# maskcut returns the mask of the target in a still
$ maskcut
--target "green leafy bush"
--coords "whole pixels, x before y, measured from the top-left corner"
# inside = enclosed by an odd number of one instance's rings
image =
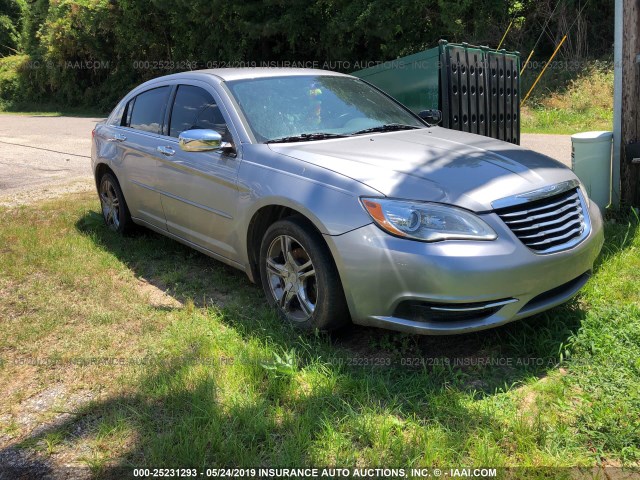
[[[24,71],[27,67],[30,59],[28,55],[14,55],[0,58],[0,106],[5,106],[9,103],[16,102],[24,99],[28,90],[25,86],[24,82],[25,76]]]
[[[183,70],[229,65],[278,64],[285,62],[303,62],[307,65],[347,72],[433,47],[439,39],[497,46],[508,26],[514,22],[504,43],[505,48],[529,52],[540,34],[538,26],[550,15],[543,2],[532,0],[408,0],[402,2],[359,0],[29,0],[28,7],[25,0],[0,0],[0,46],[0,54],[26,53],[37,67],[19,71],[19,75],[28,74],[30,100],[108,110],[131,86],[154,77]],[[607,37],[612,35],[610,15],[602,13],[613,9],[613,0],[606,0],[583,9],[582,17],[602,41],[591,42],[589,48],[608,49]],[[565,0],[547,28],[565,32],[566,21],[582,7],[578,0]],[[536,57],[545,58],[555,46],[553,38],[543,37],[536,51]],[[1,97],[5,102],[14,100],[15,89],[5,88],[12,97]]]

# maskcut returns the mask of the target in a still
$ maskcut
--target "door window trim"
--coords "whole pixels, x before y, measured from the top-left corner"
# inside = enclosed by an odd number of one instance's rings
[[[141,130],[130,127],[131,116],[137,97],[152,90],[165,87],[169,87],[170,90],[168,98],[171,96],[175,83],[168,81],[166,81],[161,83],[149,86],[148,88],[138,91],[126,99],[122,100],[125,102],[125,110],[123,111],[122,120],[119,125],[112,125],[113,128],[121,129],[143,135],[153,137],[163,137],[163,134],[149,131]],[[166,102],[162,110],[161,119],[162,125],[161,132],[164,132],[164,119],[168,105]]]
[[[122,126],[129,128],[130,123],[131,119],[131,114],[133,110],[137,96],[135,96],[127,102],[123,116],[121,120],[121,126]],[[122,123],[122,121],[124,121],[124,126]],[[131,129],[134,130],[136,129]]]
[[[162,135],[164,128],[164,119],[168,105],[168,99],[171,95],[173,87],[171,84],[164,85],[154,86],[138,93],[128,102],[126,110],[127,110],[127,122],[126,127],[138,132],[142,132],[146,133]],[[160,127],[159,132],[154,132],[146,130],[137,129],[130,126],[131,124],[132,114],[135,110],[135,105],[139,96],[143,95],[152,91],[169,87],[169,91],[167,96],[167,100],[163,106],[161,111],[160,118]]]
[[[170,118],[175,104],[175,97],[178,87],[182,85],[201,88],[211,95],[224,119],[236,150],[239,151],[240,145],[239,136],[229,114],[226,109],[225,105],[220,100],[220,96],[216,90],[210,85],[208,83],[197,80],[184,79],[186,80],[176,80],[174,84],[175,90],[173,94],[173,99],[170,105],[168,105],[168,118]],[[165,135],[166,139],[171,139],[174,143],[178,143],[178,138]],[[169,124],[166,120],[166,128],[169,129]]]
[[[172,138],[169,134],[170,132],[170,120],[174,105],[175,100],[177,93],[178,88],[180,84],[175,83],[171,85],[171,90],[165,112],[164,112],[162,129],[162,136]]]
[[[127,104],[134,102],[139,95],[153,89],[167,86],[171,88],[168,102],[171,101],[171,104],[167,103],[163,120],[163,124],[162,133],[156,133],[134,129],[129,127],[130,115],[126,112],[129,117],[127,120],[127,125],[115,125],[111,128],[121,129],[154,138],[177,145],[179,143],[177,138],[166,135],[165,132],[168,127],[167,116],[172,110],[176,92],[179,85],[184,85],[202,88],[210,94],[211,94],[224,119],[236,149],[237,157],[240,158],[241,154],[242,143],[235,124],[232,120],[225,103],[221,101],[221,96],[218,92],[215,87],[206,82],[195,79],[176,79],[174,80],[168,80],[151,86],[145,90],[139,91],[132,95],[126,100]]]
[[[177,94],[181,86],[197,88],[202,90],[210,96],[218,110],[222,113],[220,108],[219,103],[214,96],[208,90],[197,85],[192,85],[185,83],[176,83],[173,97],[171,103],[170,102],[171,107],[166,118],[167,135],[173,138],[179,138],[171,136],[171,121],[175,107],[175,99],[177,98]],[[228,125],[229,123],[226,118],[222,115],[228,130]]]

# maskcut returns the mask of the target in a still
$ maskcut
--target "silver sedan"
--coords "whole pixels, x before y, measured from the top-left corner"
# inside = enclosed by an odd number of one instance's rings
[[[305,330],[331,330],[350,322],[424,334],[462,333],[489,328],[541,312],[567,301],[586,283],[603,242],[602,220],[597,206],[591,203],[575,174],[552,159],[506,142],[437,127],[438,111],[417,115],[361,79],[333,72],[301,69],[219,69],[187,72],[158,78],[138,86],[122,99],[104,123],[97,125],[93,133],[92,163],[105,223],[122,234],[138,223],[244,271],[252,281],[261,283],[267,298],[285,320]]]

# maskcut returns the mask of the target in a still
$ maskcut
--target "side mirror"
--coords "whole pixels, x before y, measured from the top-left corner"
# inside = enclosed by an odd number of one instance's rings
[[[179,136],[179,146],[183,151],[194,152],[212,151],[219,150],[217,151],[229,150],[233,148],[231,143],[222,141],[222,136],[216,131],[208,129],[194,129],[182,132]]]
[[[428,110],[423,110],[417,115],[431,125],[435,125],[439,124],[442,120],[442,111],[435,109]]]

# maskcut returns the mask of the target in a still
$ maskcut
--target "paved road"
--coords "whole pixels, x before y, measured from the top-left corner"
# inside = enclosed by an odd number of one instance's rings
[[[535,134],[521,134],[521,146],[542,153],[563,163],[571,168],[571,139],[570,135],[557,135]]]
[[[75,191],[91,188],[90,150],[91,146],[91,131],[98,118],[57,117],[0,114],[0,203],[23,203],[70,191]]]
[[[67,192],[85,190],[93,188],[90,166],[91,132],[95,123],[102,119],[96,118],[58,117],[0,114],[0,204],[13,204],[28,203]],[[571,144],[569,136],[522,134],[522,145],[550,156],[570,165]]]

